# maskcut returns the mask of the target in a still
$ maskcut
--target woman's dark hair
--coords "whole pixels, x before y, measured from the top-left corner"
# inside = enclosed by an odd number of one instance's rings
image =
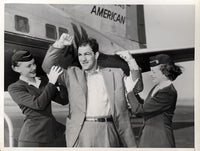
[[[174,81],[181,73],[182,75],[182,69],[183,67],[176,65],[173,63],[171,64],[162,64],[160,68],[161,71],[169,80]]]
[[[97,39],[90,38],[86,40],[85,40],[80,43],[79,47],[89,45],[94,53],[98,52],[99,50],[99,45],[96,40]]]
[[[18,66],[18,61],[11,61],[11,65],[14,67]]]

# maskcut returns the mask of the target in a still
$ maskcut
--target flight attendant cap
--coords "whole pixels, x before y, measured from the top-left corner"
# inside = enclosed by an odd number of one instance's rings
[[[174,63],[172,59],[169,55],[164,54],[160,54],[155,56],[150,57],[150,66],[152,67],[162,64],[173,64]]]
[[[33,58],[32,54],[27,50],[21,50],[14,52],[14,53],[11,59],[12,63],[17,62],[26,62],[32,60]]]

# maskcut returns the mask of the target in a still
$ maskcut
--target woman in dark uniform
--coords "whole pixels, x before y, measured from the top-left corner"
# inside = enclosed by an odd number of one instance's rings
[[[23,50],[22,52],[21,50],[14,53],[11,60],[12,64],[12,69],[16,72],[20,73],[19,80],[9,86],[8,90],[12,98],[18,105],[22,111],[25,116],[25,118],[18,140],[18,147],[41,147],[56,146],[55,142],[59,139],[62,140],[62,138],[57,137],[64,137],[65,126],[55,120],[54,116],[52,115],[51,100],[64,105],[67,104],[67,97],[61,96],[55,84],[58,77],[62,72],[62,71],[59,67],[53,66],[48,76],[49,80],[43,77],[36,77],[36,66],[35,61],[32,55],[29,51]]]
[[[139,102],[139,96],[135,96],[134,92],[132,91],[130,85],[126,84],[127,91],[129,91],[127,96],[132,108],[133,113],[137,115],[144,116],[145,122],[139,143],[139,147],[175,147],[175,143],[172,126],[172,120],[176,106],[177,98],[177,92],[172,83],[182,72],[181,68],[175,64],[170,56],[163,54],[150,57],[151,74],[150,74],[155,85],[151,90],[143,104],[141,104],[141,99]]]

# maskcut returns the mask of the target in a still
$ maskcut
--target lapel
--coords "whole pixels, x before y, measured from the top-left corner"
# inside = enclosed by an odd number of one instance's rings
[[[147,96],[146,100],[150,100],[148,99],[152,98],[152,95],[154,88],[155,90],[156,84],[150,91],[148,95]],[[154,95],[155,95],[155,94],[154,93]]]
[[[79,69],[77,73],[76,76],[77,74],[77,79],[86,97],[87,92],[87,88],[86,77],[84,71],[80,70]]]
[[[86,78],[85,74],[83,70],[77,70],[76,74],[77,78],[77,80],[81,88],[83,93],[83,97],[79,96],[81,97],[81,101],[78,103],[82,103],[79,105],[84,108],[82,108],[84,112],[85,110],[86,112],[87,97],[87,87]]]
[[[104,80],[106,89],[108,94],[108,98],[109,98],[112,111],[113,113],[114,109],[114,91],[115,87],[114,82],[114,73],[110,70],[112,69],[102,69],[102,73]]]

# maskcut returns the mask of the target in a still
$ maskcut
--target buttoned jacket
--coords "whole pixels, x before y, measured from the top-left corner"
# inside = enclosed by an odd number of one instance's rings
[[[53,100],[61,104],[67,104],[67,100],[66,97],[59,95],[56,86],[50,83],[45,79],[47,78],[41,78],[41,83],[39,88],[34,87],[33,85],[29,85],[26,81],[19,80],[12,84],[8,87],[8,90],[12,98],[18,105],[22,111],[22,112],[25,116],[24,122],[18,139],[20,141],[30,142],[41,143],[52,143],[56,137],[56,133],[62,129],[64,132],[64,126],[60,123],[56,121],[52,113],[51,105],[51,101]]]
[[[173,84],[170,85],[159,90],[153,95],[152,94],[153,91],[155,87],[151,90],[143,104],[140,104],[132,91],[128,95],[128,99],[131,105],[133,113],[137,115],[144,116],[145,122],[140,140],[139,145],[139,147],[175,147],[175,143],[173,131],[172,126],[172,121],[174,113],[176,107],[177,97],[177,92],[173,85]]]

